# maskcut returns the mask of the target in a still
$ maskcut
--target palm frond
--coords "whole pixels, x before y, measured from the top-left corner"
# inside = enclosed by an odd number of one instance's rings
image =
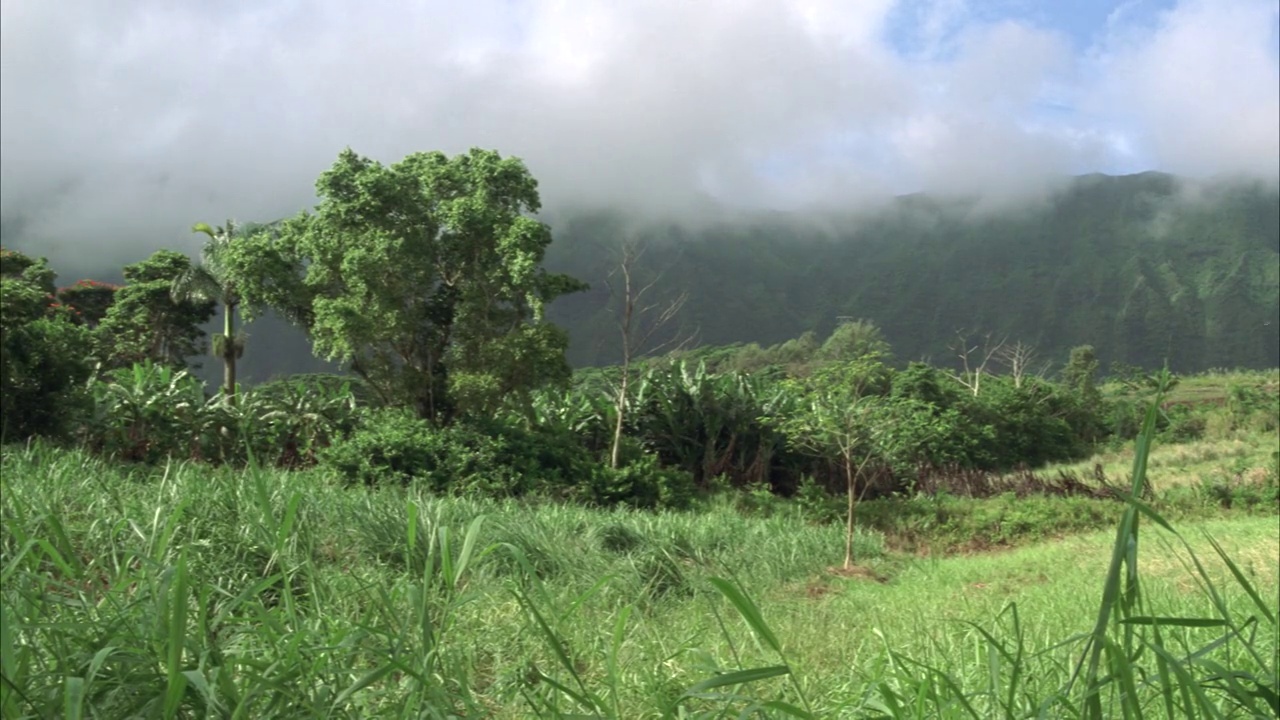
[[[196,302],[205,302],[221,300],[222,294],[222,286],[205,266],[192,266],[174,279],[171,290],[171,296],[177,302],[191,301]]]
[[[217,231],[206,223],[197,223],[192,226],[192,233],[202,233],[208,235],[211,239],[217,237]]]
[[[243,228],[229,218],[224,226],[215,228],[205,223],[198,223],[192,226],[192,231],[205,234],[208,238],[201,251],[200,268],[207,277],[203,287],[206,291],[216,288],[209,297],[220,300],[225,304],[234,304],[238,302],[238,296],[233,285],[229,281],[228,267],[225,261],[227,252],[236,238],[243,235]]]

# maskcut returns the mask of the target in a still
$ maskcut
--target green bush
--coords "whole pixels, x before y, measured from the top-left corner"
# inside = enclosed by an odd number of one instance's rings
[[[1238,473],[1218,472],[1201,479],[1198,489],[1203,498],[1225,509],[1265,510],[1269,512],[1280,510],[1280,483],[1277,479],[1277,474],[1270,469],[1260,478],[1248,478]]]
[[[786,501],[773,493],[770,486],[762,481],[746,485],[730,495],[733,501],[733,506],[744,515],[762,517],[770,517],[786,506]],[[801,482],[807,481],[827,498],[831,495],[824,489],[815,485],[811,477],[807,477]]]
[[[860,504],[859,523],[882,532],[907,548],[925,544],[938,552],[1015,545],[1061,535],[1105,528],[1112,522],[1118,505],[1113,501],[1078,497],[1030,496],[1018,498],[1013,492],[998,497],[980,499],[956,497],[944,494],[933,497],[920,496],[906,499],[869,500]]]
[[[92,411],[81,423],[77,434],[86,447],[100,454],[134,462],[155,463],[169,458],[199,460],[216,464],[246,465],[251,457],[260,464],[282,467],[299,467],[314,464],[316,451],[354,429],[356,400],[345,385],[336,388],[314,387],[306,382],[283,382],[241,393],[233,405],[207,391],[203,382],[186,371],[149,361],[109,372],[91,385]]]
[[[499,497],[522,495],[535,489],[546,474],[535,473],[537,458],[521,452],[520,446],[508,437],[494,436],[462,423],[437,428],[405,410],[388,409],[371,411],[352,434],[320,452],[320,462],[351,482],[376,486],[417,483],[433,492]]]
[[[350,482],[373,485],[417,483],[435,493],[497,498],[536,495],[577,500],[600,506],[623,504],[637,508],[685,508],[693,501],[695,490],[690,473],[660,466],[656,457],[630,443],[623,466],[615,470],[606,467],[569,432],[558,429],[530,429],[513,422],[477,421],[438,428],[401,410],[378,410],[367,413],[358,430],[319,453],[320,462]]]
[[[222,434],[202,381],[185,371],[178,371],[168,366],[147,362],[111,371],[92,384],[93,411],[79,428],[80,439],[86,447],[98,454],[128,462],[156,463],[168,458],[193,459],[217,459],[219,444],[232,439]]]
[[[1087,452],[1089,444],[1082,435],[1082,429],[1098,421],[1097,408],[1086,408],[1070,393],[1051,383],[1034,379],[1017,387],[1005,377],[992,377],[983,382],[981,395],[973,400],[966,413],[971,422],[991,427],[994,432],[981,440],[977,454],[977,466],[986,469],[1010,469],[1021,465],[1037,467],[1051,462],[1073,460]]]
[[[1123,396],[1105,402],[1104,421],[1105,431],[1112,443],[1117,446],[1130,442],[1136,438],[1140,432],[1147,405],[1143,400],[1135,397]],[[1164,430],[1170,425],[1170,418],[1163,413],[1158,417],[1157,430]]]
[[[682,509],[689,507],[696,496],[696,486],[692,474],[682,469],[661,467],[655,455],[644,454],[616,469],[603,466],[590,476],[584,492],[579,494],[579,498],[591,504],[606,506],[624,504],[634,508],[649,509],[663,508]]]
[[[366,414],[358,428],[348,437],[336,441],[318,454],[320,464],[336,472],[348,481],[367,485],[406,484],[416,478],[430,477],[437,471],[438,459],[441,454],[439,433],[427,423],[405,410],[393,409],[380,409]]]
[[[1208,425],[1207,419],[1202,413],[1198,413],[1189,405],[1174,405],[1161,415],[1162,423],[1157,423],[1158,428],[1161,432],[1160,439],[1165,442],[1175,443],[1181,443],[1199,440],[1205,436]]]
[[[913,417],[914,423],[903,423],[907,431],[914,425],[921,431],[912,462],[936,466],[953,466],[1000,470],[1074,459],[1085,453],[1095,441],[1118,433],[1130,440],[1139,431],[1143,406],[1136,402],[1102,403],[1094,393],[1084,394],[1038,378],[1024,379],[1019,386],[1007,377],[987,377],[978,396],[959,391],[959,386],[939,369],[920,363],[913,363],[893,377],[892,396],[912,400],[931,409],[932,418]],[[894,467],[899,475],[909,470],[905,467]]]
[[[1253,384],[1235,382],[1228,385],[1225,406],[1229,430],[1255,430],[1263,432],[1275,432],[1280,421],[1280,397]]]
[[[445,431],[456,451],[469,454],[473,461],[454,471],[463,475],[452,478],[451,489],[495,497],[540,494],[556,497],[564,497],[572,493],[573,489],[600,471],[599,462],[574,433],[556,426],[530,428],[518,422],[493,420],[451,425]]]

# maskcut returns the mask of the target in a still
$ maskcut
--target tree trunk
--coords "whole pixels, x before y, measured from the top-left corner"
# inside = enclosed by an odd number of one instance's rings
[[[851,457],[846,453],[844,460],[847,483],[848,501],[846,531],[846,550],[843,569],[848,570],[852,568],[853,562],[854,527],[856,499],[855,494],[855,474],[853,470]]]
[[[224,391],[230,404],[236,404],[236,344],[234,315],[236,305],[227,303],[224,307],[225,311],[224,326]]]
[[[620,462],[620,446],[624,421],[624,417],[629,381],[629,362],[624,360],[622,375],[618,396],[616,402],[616,417],[611,452],[611,468],[618,469]]]

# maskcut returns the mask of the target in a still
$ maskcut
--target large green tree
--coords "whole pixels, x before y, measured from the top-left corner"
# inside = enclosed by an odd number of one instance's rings
[[[53,293],[55,275],[43,258],[35,259],[13,250],[0,248],[0,438],[6,441],[21,439],[34,435],[62,435],[88,399],[83,389],[90,374],[91,337],[87,328],[73,320],[74,311],[57,303]]]
[[[271,307],[306,329],[319,356],[345,362],[388,402],[412,406],[420,417],[447,424],[458,412],[488,412],[504,401],[527,399],[529,390],[546,383],[567,380],[571,371],[564,357],[567,334],[543,320],[543,308],[551,299],[586,287],[568,276],[546,273],[541,263],[552,238],[548,226],[529,216],[541,207],[536,181],[521,161],[478,148],[452,158],[438,152],[413,154],[388,167],[346,149],[316,183],[320,204],[313,211],[277,224],[231,245],[225,261],[249,314]]]
[[[70,308],[78,321],[92,329],[97,327],[104,319],[115,299],[115,293],[120,289],[117,285],[87,279],[83,279],[71,286],[57,289],[57,297],[60,302]]]
[[[183,253],[161,249],[144,261],[124,267],[125,285],[115,292],[115,298],[95,332],[98,339],[100,353],[107,367],[125,367],[137,362],[151,361],[168,366],[185,367],[186,358],[203,352],[204,331],[200,327],[214,315],[214,303],[209,301],[175,300],[171,291],[175,280],[191,269],[190,259]]]
[[[223,227],[214,228],[202,222],[193,226],[192,231],[204,234],[209,238],[202,249],[200,264],[191,266],[175,278],[170,291],[175,302],[220,303],[223,308],[223,332],[212,336],[213,354],[222,360],[224,369],[223,394],[234,404],[236,391],[237,361],[245,352],[246,334],[236,331],[236,314],[241,298],[225,258],[238,234],[238,228],[234,221],[228,220]]]

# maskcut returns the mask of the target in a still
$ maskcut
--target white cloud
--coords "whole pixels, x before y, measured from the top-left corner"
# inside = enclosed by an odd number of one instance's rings
[[[912,190],[1007,193],[1041,186],[1064,173],[1145,166],[1199,174],[1226,172],[1276,173],[1278,86],[1274,47],[1276,5],[1262,0],[1206,4],[1187,0],[1150,27],[1113,12],[1094,51],[1082,57],[1064,31],[1014,18],[992,19],[963,0],[928,0],[905,7],[918,23],[910,52],[890,41],[889,19],[905,8],[895,0],[850,3],[839,0],[507,0],[368,2],[275,0],[190,3],[6,0],[1,9],[0,214],[25,221],[24,239],[59,257],[83,257],[83,247],[129,246],[124,258],[160,244],[182,244],[194,220],[280,217],[311,203],[313,181],[345,145],[389,163],[417,149],[457,152],[476,144],[523,157],[540,180],[549,209],[572,203],[629,203],[648,210],[675,211],[709,192],[747,204],[841,203]]]
[[[1225,173],[1248,173],[1274,180],[1280,172],[1280,69],[1275,60],[1275,36],[1280,4],[1234,0],[1189,0],[1162,14],[1154,28],[1141,33],[1120,28],[1103,45],[1093,62],[1099,83],[1086,93],[1086,108],[1129,129],[1129,143],[1138,147],[1162,170],[1201,176]]]

